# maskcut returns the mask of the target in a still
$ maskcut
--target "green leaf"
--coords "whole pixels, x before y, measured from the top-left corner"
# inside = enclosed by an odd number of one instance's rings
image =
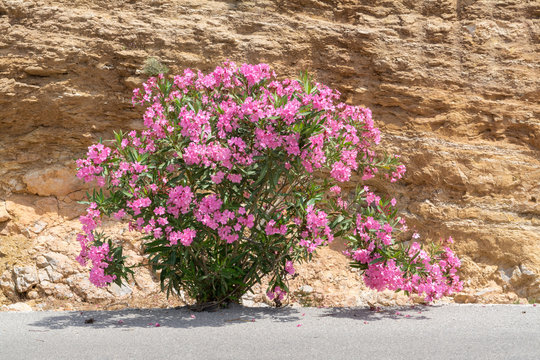
[[[386,261],[386,259],[382,257],[371,261],[369,264],[374,264]]]

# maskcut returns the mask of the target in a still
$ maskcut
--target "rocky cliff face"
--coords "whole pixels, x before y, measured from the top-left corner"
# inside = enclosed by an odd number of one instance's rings
[[[145,305],[167,305],[148,271],[142,269],[129,286],[104,290],[93,289],[86,279],[86,272],[73,261],[79,249],[74,237],[80,227],[76,221],[83,208],[77,204],[85,189],[74,177],[73,160],[84,155],[86,147],[100,138],[111,138],[113,130],[141,128],[140,111],[130,105],[131,90],[146,78],[140,71],[148,57],[156,57],[176,73],[189,66],[208,71],[227,58],[239,63],[268,62],[281,76],[296,76],[300,70],[308,69],[317,80],[340,90],[345,101],[370,107],[384,135],[385,147],[402,155],[409,172],[403,182],[389,187],[374,183],[381,191],[398,194],[398,206],[426,240],[452,235],[462,260],[466,290],[454,300],[507,302],[540,300],[540,37],[540,3],[526,0],[402,0],[202,1],[0,0],[0,303],[24,301],[43,307],[82,307],[89,303]],[[325,305],[354,305],[369,302],[400,302],[403,298],[365,291],[340,254],[342,244],[335,243],[318,256],[314,267],[305,268],[292,284],[300,302]],[[137,260],[136,235],[124,233],[125,228],[112,223],[116,235],[134,238],[128,253]],[[261,295],[257,292],[248,301],[260,301]]]

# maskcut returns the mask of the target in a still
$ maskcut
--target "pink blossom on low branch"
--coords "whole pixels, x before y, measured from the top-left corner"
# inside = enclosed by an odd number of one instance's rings
[[[295,269],[292,261],[287,261],[285,265],[285,269],[290,275],[294,275],[295,273]]]

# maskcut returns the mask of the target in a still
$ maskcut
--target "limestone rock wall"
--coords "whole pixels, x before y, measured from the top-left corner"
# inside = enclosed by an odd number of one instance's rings
[[[130,105],[131,90],[146,78],[140,71],[148,57],[156,57],[176,73],[189,66],[208,71],[227,58],[237,62],[268,62],[281,76],[296,76],[300,70],[308,69],[317,80],[340,90],[345,101],[370,107],[390,150],[401,154],[409,170],[403,182],[390,186],[374,183],[381,191],[397,193],[398,205],[426,240],[452,235],[462,260],[466,290],[454,300],[507,302],[540,300],[540,20],[540,3],[527,0],[342,0],[256,1],[66,0],[60,1],[0,0],[0,303],[23,301],[46,307],[82,307],[89,303],[108,304],[120,301],[138,306],[171,304],[160,295],[150,273],[143,269],[127,288],[97,290],[88,285],[85,271],[73,261],[79,248],[75,240],[84,186],[74,178],[74,159],[84,155],[86,147],[100,138],[111,138],[113,130],[141,128],[140,111]],[[347,262],[339,253],[343,244],[334,244],[317,258],[317,271],[306,267],[292,285],[304,289],[298,294],[324,305],[354,305],[369,302],[402,301],[392,295],[368,293],[347,268]],[[123,236],[124,228],[114,224],[113,229]],[[128,252],[137,260],[135,246]],[[260,301],[260,293],[249,300]]]

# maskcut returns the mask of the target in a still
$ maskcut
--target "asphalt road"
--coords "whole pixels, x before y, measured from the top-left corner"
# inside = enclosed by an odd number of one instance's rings
[[[524,305],[445,305],[387,308],[377,311],[361,308],[249,308],[238,306],[211,313],[195,313],[185,309],[166,309],[87,312],[32,312],[26,313],[0,312],[0,360],[23,359],[272,359],[474,359],[540,359],[540,306]]]

